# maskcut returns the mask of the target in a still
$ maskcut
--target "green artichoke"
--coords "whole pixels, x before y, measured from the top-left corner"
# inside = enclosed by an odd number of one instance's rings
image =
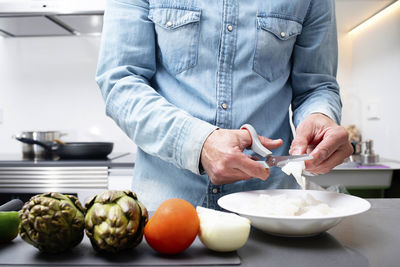
[[[84,234],[84,209],[77,198],[71,195],[65,195],[58,193],[46,193],[39,195],[33,196],[22,208],[19,212],[19,216],[21,223],[19,229],[19,233],[22,239],[34,246],[43,252],[54,253],[65,251],[77,245],[82,241]]]
[[[86,234],[89,238],[94,249],[98,251],[115,252],[136,247],[143,240],[143,235],[144,227],[148,220],[148,214],[147,210],[143,204],[139,202],[135,193],[130,191],[122,191],[108,190],[97,195],[88,201],[85,206],[87,211],[85,218],[85,230]]]

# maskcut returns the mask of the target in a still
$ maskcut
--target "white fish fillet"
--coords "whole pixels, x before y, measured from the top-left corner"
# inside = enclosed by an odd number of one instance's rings
[[[295,162],[290,162],[285,165],[282,167],[282,171],[288,175],[292,174],[295,178],[297,182],[303,190],[306,189],[306,179],[302,174],[303,170],[305,169],[305,165],[304,161],[293,161]]]

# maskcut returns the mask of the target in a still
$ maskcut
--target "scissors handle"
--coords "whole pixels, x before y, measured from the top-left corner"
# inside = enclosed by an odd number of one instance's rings
[[[262,145],[258,137],[258,135],[256,131],[252,125],[248,124],[245,124],[240,127],[240,128],[248,131],[252,139],[251,148],[254,152],[263,157],[265,157],[271,154],[272,154],[272,152]]]

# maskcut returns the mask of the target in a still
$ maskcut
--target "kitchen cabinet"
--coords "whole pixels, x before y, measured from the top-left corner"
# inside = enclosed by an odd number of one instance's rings
[[[392,183],[393,172],[400,169],[400,162],[388,159],[382,159],[382,161],[373,166],[366,166],[346,164],[342,164],[336,167],[330,172],[324,175],[312,176],[307,177],[309,180],[325,188],[330,186],[341,185],[345,187],[351,194],[357,195],[363,197],[384,197],[385,190],[390,188]]]
[[[44,167],[30,166],[24,167],[0,167],[0,197],[3,198],[3,202],[13,198],[19,198],[25,202],[32,196],[40,193],[49,192],[60,192],[66,194],[71,194],[77,196],[82,202],[91,197],[94,192],[100,192],[107,189],[108,181],[108,166],[46,166]]]
[[[116,158],[111,166],[110,165],[109,172],[108,185],[108,189],[113,190],[132,190],[132,183],[133,171],[135,159],[135,154],[129,154],[117,159]]]
[[[25,202],[32,196],[40,193],[53,191],[77,196],[82,203],[94,195],[108,189],[130,189],[130,183],[132,175],[134,163],[134,155],[127,153],[119,153],[117,154],[111,154],[107,159],[99,160],[43,160],[39,161],[29,160],[24,160],[21,155],[0,155],[0,202],[6,202],[13,198],[19,198]]]

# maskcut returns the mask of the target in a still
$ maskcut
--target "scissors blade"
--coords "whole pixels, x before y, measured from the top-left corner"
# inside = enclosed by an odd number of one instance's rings
[[[267,165],[271,167],[273,166],[282,167],[288,163],[290,162],[301,161],[310,160],[314,158],[310,155],[306,154],[302,155],[284,156],[279,156],[269,155],[266,157],[266,161]]]

